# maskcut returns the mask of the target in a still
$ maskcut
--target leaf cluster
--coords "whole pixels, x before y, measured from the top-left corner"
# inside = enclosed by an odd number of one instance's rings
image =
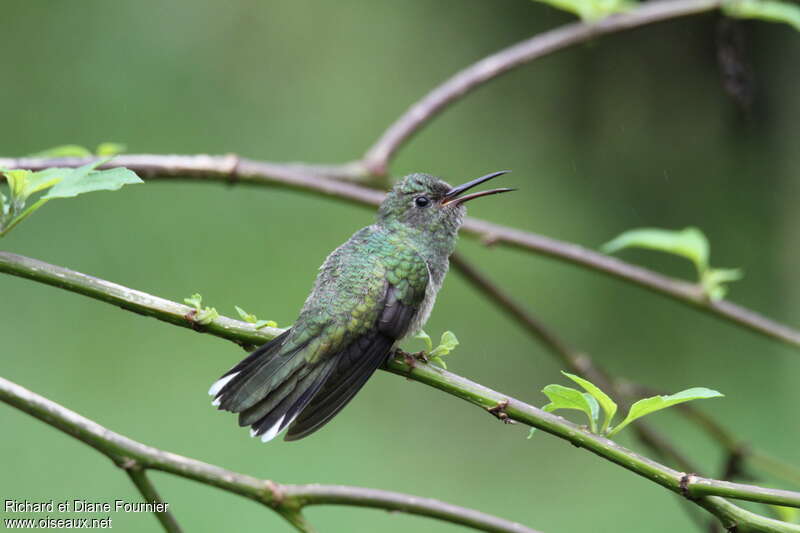
[[[53,199],[70,198],[86,193],[104,190],[116,190],[127,184],[143,183],[141,179],[133,172],[125,168],[116,168],[105,170],[96,170],[96,167],[108,161],[108,159],[102,159],[77,168],[61,168],[55,167],[36,172],[18,169],[10,170],[0,170],[0,174],[4,177],[8,184],[7,195],[0,191],[0,237],[4,236],[24,219]],[[36,199],[31,203],[36,195]]]
[[[450,331],[445,331],[441,336],[439,345],[434,348],[430,337],[426,332],[422,330],[413,337],[423,340],[426,346],[424,354],[427,359],[447,370],[447,365],[442,358],[454,350],[460,344],[454,333]]]
[[[541,409],[550,412],[559,409],[569,409],[581,411],[586,415],[589,421],[589,429],[594,433],[612,437],[633,422],[642,417],[678,404],[694,400],[721,397],[725,395],[713,390],[702,387],[690,388],[671,395],[658,395],[642,399],[634,403],[623,420],[614,427],[613,422],[618,409],[617,403],[607,394],[594,384],[584,378],[562,371],[564,375],[580,386],[585,392],[557,384],[547,385],[542,391],[551,401]],[[602,422],[600,415],[601,408],[603,412]],[[534,433],[532,429],[529,437]]]

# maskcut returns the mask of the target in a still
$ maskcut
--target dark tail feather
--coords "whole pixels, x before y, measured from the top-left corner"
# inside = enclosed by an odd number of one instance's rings
[[[329,360],[317,365],[307,363],[301,346],[285,354],[281,351],[288,331],[260,347],[222,376],[208,391],[215,398],[213,404],[224,410],[240,413],[239,420],[241,426],[252,425],[251,435],[261,437],[264,442],[269,441],[288,426],[319,390],[334,367],[334,360]]]
[[[329,355],[322,361],[311,363],[306,360],[305,345],[289,350],[283,347],[288,331],[259,348],[225,374],[208,391],[215,398],[213,404],[224,410],[239,414],[239,426],[251,426],[251,434],[267,443],[286,428],[290,427],[286,440],[298,440],[318,430],[339,412],[362,387],[367,380],[385,360],[395,341],[378,331],[364,335],[351,343],[339,353]]]
[[[363,386],[368,379],[386,359],[395,341],[376,331],[361,337],[335,356],[337,363],[336,369],[325,383],[323,387],[303,410],[291,426],[285,438],[288,441],[298,440],[307,436],[321,428],[345,407],[353,397]]]

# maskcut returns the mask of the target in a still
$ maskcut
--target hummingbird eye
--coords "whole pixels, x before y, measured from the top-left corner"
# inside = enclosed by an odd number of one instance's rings
[[[422,208],[426,207],[431,204],[430,203],[430,199],[428,197],[424,196],[417,196],[414,201],[416,206]]]

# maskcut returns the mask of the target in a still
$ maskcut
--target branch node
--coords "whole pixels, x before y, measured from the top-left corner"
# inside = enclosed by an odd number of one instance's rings
[[[183,315],[185,319],[189,322],[191,329],[192,329],[198,332],[203,332],[207,329],[201,324],[195,320],[197,313],[197,309],[192,309],[184,315]]]
[[[361,166],[366,169],[366,171],[371,177],[376,178],[384,178],[387,176],[388,168],[388,164],[386,160],[366,159],[360,162]]]
[[[269,505],[275,508],[278,508],[282,506],[285,500],[285,495],[280,485],[276,483],[271,480],[265,480],[265,487],[269,497]]]
[[[509,404],[509,402],[507,399],[503,399],[494,406],[486,409],[488,412],[506,424],[511,424],[516,423],[514,420],[510,419],[508,415],[505,410]]]
[[[231,186],[238,184],[239,176],[238,169],[240,162],[240,157],[234,153],[229,153],[224,156],[225,159],[223,163],[224,167],[223,171],[228,177],[228,185]]]
[[[500,241],[500,236],[494,233],[488,233],[481,235],[480,240],[481,244],[487,247],[491,247]]]
[[[141,470],[142,468],[139,462],[129,457],[122,457],[114,461],[117,466],[122,469],[126,471],[134,471]]]
[[[698,479],[696,475],[692,473],[684,473],[680,479],[679,487],[681,495],[690,500],[694,500],[690,492],[690,485]]]
[[[407,352],[398,348],[394,353],[394,358],[402,361],[408,368],[408,375],[416,368],[418,360],[425,363],[428,361],[423,352],[419,352],[413,353]]]

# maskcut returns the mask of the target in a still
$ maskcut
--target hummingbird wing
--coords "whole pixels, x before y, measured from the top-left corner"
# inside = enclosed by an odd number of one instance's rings
[[[285,440],[298,440],[318,430],[345,406],[389,355],[395,343],[408,333],[423,302],[428,281],[428,269],[423,259],[412,249],[387,239],[385,234],[374,226],[362,230],[328,257],[296,323],[291,329],[261,347],[229,371],[213,385],[210,391],[220,409],[239,413],[239,425],[252,427],[251,434],[267,442],[288,426],[290,430]]]
[[[370,377],[386,360],[390,354],[395,343],[407,332],[418,309],[418,302],[405,298],[402,289],[387,282],[386,294],[381,311],[372,330],[361,334],[340,353],[334,372],[289,428],[285,441],[298,440],[309,435],[322,427],[344,408]]]

